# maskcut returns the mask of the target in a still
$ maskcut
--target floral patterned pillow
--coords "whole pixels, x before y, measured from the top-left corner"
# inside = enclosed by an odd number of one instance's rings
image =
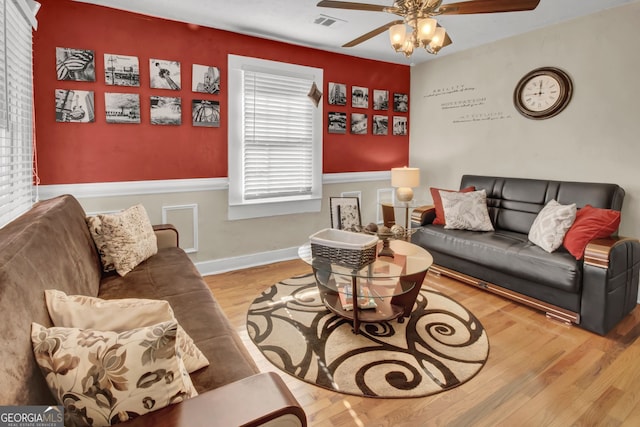
[[[33,322],[31,336],[35,358],[54,396],[65,408],[65,425],[82,425],[107,426],[125,421],[198,395],[175,348],[177,322],[170,321],[121,333],[88,329],[52,327],[48,328]]]
[[[45,290],[45,299],[50,317],[55,326],[88,329],[98,328],[104,330],[120,332],[176,319],[169,302],[163,300],[141,299],[128,298],[107,300],[83,295],[67,295],[63,292],[58,290]],[[178,324],[177,335],[177,345],[185,366],[190,373],[209,365],[209,361],[195,344],[193,340],[182,327]]]
[[[104,271],[116,270],[122,277],[143,261],[157,253],[157,239],[145,209],[142,205],[138,204],[118,213],[112,214],[102,214],[86,219],[88,226],[101,257]]]
[[[458,229],[476,231],[494,231],[488,212],[486,198],[486,190],[479,190],[466,193],[456,192],[440,191],[443,207],[445,219],[445,229]]]

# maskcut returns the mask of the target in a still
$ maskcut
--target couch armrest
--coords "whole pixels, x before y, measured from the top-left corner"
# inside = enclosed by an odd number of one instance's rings
[[[291,393],[280,376],[272,372],[256,374],[252,376],[203,393],[196,397],[141,416],[122,425],[128,427],[159,426],[176,427],[235,426],[242,427],[265,426],[274,427],[278,426],[301,427],[307,426],[306,416],[302,408]]]
[[[177,229],[171,224],[162,224],[158,225],[152,225],[157,238],[158,249],[173,247],[179,247],[179,234]]]
[[[640,273],[640,243],[637,239],[622,237],[609,237],[611,238],[593,240],[586,246],[584,259],[580,326],[602,335],[610,331],[616,324],[635,308],[637,302]]]
[[[435,206],[431,205],[426,205],[414,208],[411,215],[411,219],[412,225],[421,226],[432,223],[435,218],[436,214],[435,210]]]

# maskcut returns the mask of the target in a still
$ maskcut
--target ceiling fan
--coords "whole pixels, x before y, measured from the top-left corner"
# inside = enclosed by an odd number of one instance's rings
[[[391,13],[399,16],[403,19],[390,22],[367,33],[343,45],[343,47],[353,47],[388,30],[393,48],[398,52],[403,52],[408,58],[412,54],[415,48],[422,47],[430,53],[435,54],[443,47],[449,45],[452,41],[443,27],[439,25],[434,17],[441,15],[452,15],[527,11],[535,9],[541,0],[472,0],[446,4],[442,4],[443,0],[395,0],[392,6],[329,0],[322,0],[316,6],[321,7]]]

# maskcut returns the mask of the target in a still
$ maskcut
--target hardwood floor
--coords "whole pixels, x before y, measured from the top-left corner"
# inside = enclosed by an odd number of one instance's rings
[[[489,360],[475,378],[452,390],[424,398],[404,399],[377,399],[356,397],[332,392],[298,380],[280,371],[264,358],[251,341],[245,327],[246,312],[253,299],[274,283],[292,276],[310,272],[310,267],[302,261],[295,260],[205,277],[210,288],[262,371],[278,371],[306,411],[310,426],[543,426],[640,426],[640,416],[640,312],[638,308],[605,337],[549,320],[540,312],[446,278],[428,275],[424,284],[453,298],[475,314],[486,329],[490,344]]]

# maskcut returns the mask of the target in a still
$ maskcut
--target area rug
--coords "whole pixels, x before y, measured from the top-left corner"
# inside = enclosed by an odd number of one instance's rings
[[[247,315],[247,327],[249,336],[266,358],[278,368],[302,380],[338,392],[369,397],[394,398],[421,397],[441,392],[463,384],[479,372],[486,362],[489,351],[489,343],[484,328],[472,313],[450,298],[424,286],[419,293],[411,316],[401,323],[396,320],[382,323],[363,323],[357,335],[353,333],[351,321],[339,317],[327,310],[321,300],[312,274],[284,280],[272,286],[252,302]]]

